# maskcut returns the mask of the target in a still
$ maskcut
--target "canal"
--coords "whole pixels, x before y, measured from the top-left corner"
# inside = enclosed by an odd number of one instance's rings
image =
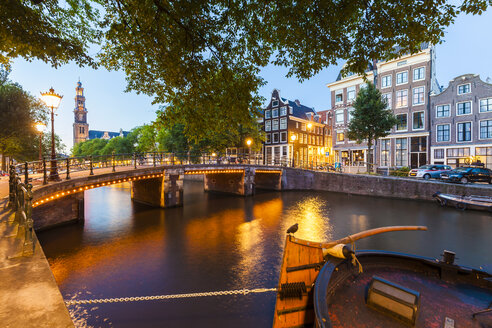
[[[426,225],[430,230],[426,232],[398,232],[372,237],[357,243],[357,249],[379,249],[410,253],[438,258],[444,249],[456,251],[459,264],[474,266],[492,264],[491,247],[492,215],[484,212],[463,212],[450,208],[442,208],[433,203],[385,199],[324,192],[264,192],[248,198],[203,192],[203,182],[186,181],[184,189],[184,207],[162,210],[135,203],[130,200],[129,184],[85,191],[85,223],[62,227],[39,233],[38,236],[64,298],[71,299],[105,298],[169,294],[265,287],[276,287],[286,229],[296,222],[300,223],[296,237],[320,241],[339,238],[362,230],[389,225]],[[69,310],[77,327],[271,327],[275,300],[273,292],[242,296],[227,296],[174,300],[71,306]]]

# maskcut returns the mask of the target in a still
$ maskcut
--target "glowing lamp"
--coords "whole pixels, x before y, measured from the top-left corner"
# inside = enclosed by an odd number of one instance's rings
[[[41,98],[45,105],[49,107],[54,109],[58,108],[59,105],[63,96],[60,95],[55,93],[53,88],[50,88],[49,92],[41,93]]]

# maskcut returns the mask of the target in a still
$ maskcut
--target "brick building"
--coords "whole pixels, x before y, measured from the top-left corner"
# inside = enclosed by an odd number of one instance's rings
[[[448,87],[440,93],[430,95],[431,121],[430,137],[431,141],[431,162],[435,164],[447,164],[455,167],[479,161],[485,164],[487,168],[492,168],[492,84],[482,81],[478,75],[472,74],[466,74],[457,77],[450,81]]]
[[[266,139],[263,147],[265,164],[278,164],[300,166],[315,166],[324,164],[330,162],[331,148],[331,132],[327,124],[321,121],[320,117],[313,108],[302,105],[298,100],[292,101],[281,97],[279,90],[273,90],[270,102],[264,110],[264,114],[263,127],[266,135]]]

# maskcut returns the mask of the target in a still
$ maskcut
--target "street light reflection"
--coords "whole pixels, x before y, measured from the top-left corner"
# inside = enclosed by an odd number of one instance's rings
[[[284,226],[282,230],[286,231],[293,223],[299,223],[299,231],[294,235],[298,238],[321,242],[326,241],[331,239],[333,227],[332,226],[329,218],[326,214],[327,210],[325,204],[319,197],[307,197],[293,206],[287,211],[288,215],[288,219],[283,222]]]

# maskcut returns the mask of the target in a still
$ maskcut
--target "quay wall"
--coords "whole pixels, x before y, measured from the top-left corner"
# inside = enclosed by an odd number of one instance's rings
[[[282,190],[315,190],[337,192],[351,194],[404,199],[432,201],[433,199],[432,195],[438,191],[445,193],[460,195],[473,195],[492,196],[492,189],[489,185],[479,184],[469,184],[465,185],[461,184],[447,183],[436,181],[427,181],[422,179],[366,175],[360,174],[351,174],[311,171],[301,171],[289,168],[285,168],[282,177]]]

